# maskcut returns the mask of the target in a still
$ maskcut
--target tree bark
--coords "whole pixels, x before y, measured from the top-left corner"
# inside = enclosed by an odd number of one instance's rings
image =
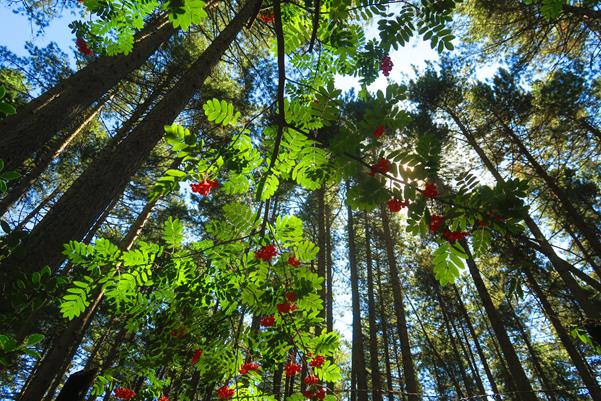
[[[377,263],[376,267],[377,273],[377,280],[379,299],[379,303],[380,323],[382,331],[382,345],[384,353],[385,365],[387,384],[388,401],[394,401],[393,385],[391,368],[388,339],[389,337],[386,320],[387,315],[385,310],[384,301],[385,295],[383,291],[382,281],[381,277],[382,273]]]
[[[353,380],[351,380],[351,391],[357,395],[353,398],[359,401],[368,401],[367,373],[365,369],[365,360],[362,329],[361,324],[361,307],[359,289],[359,276],[357,262],[357,250],[355,240],[354,218],[351,207],[347,205],[348,260],[349,259],[351,282],[352,308],[353,322],[352,347],[352,362]]]
[[[331,214],[331,206],[327,201],[326,204],[326,256],[326,328],[328,332],[333,331],[334,320],[333,317],[333,265],[332,254],[333,250],[331,229],[333,217]]]
[[[366,273],[367,279],[368,305],[369,339],[370,361],[372,397],[372,401],[382,401],[383,398],[381,390],[382,386],[382,380],[379,366],[377,332],[378,333],[376,318],[375,301],[373,279],[373,271],[371,249],[370,233],[367,218],[367,214],[364,214],[365,247],[366,255],[366,263],[367,269]]]
[[[318,276],[324,279],[324,282],[320,289],[320,298],[325,301],[326,299],[326,233],[325,210],[325,190],[323,186],[316,191],[317,201],[317,217],[318,221],[317,228],[317,232],[318,236],[317,240],[317,244],[319,248],[317,256],[317,272]],[[325,320],[326,316],[326,308],[324,308],[319,312],[319,316]]]
[[[539,245],[539,251],[546,256],[562,279],[588,318],[593,321],[601,320],[601,305],[591,300],[590,295],[587,290],[581,287],[571,274],[571,268],[576,269],[557,255],[552,246],[547,240],[538,226],[529,214],[524,217],[525,223],[536,239]],[[485,166],[493,176],[500,183],[504,183],[505,181],[492,162],[481,147],[480,147],[472,134],[453,110],[446,108],[445,111],[455,122],[470,145],[478,155]]]
[[[157,104],[152,110],[130,133],[115,150],[105,149],[77,180],[32,232],[24,245],[26,256],[22,258],[16,258],[6,263],[18,265],[22,273],[30,273],[41,269],[44,265],[57,266],[63,261],[62,247],[67,241],[81,239],[90,225],[112,200],[122,193],[131,177],[141,166],[163,135],[163,126],[172,122],[192,97],[201,87],[225,51],[243,27],[244,23],[259,10],[260,0],[250,0],[180,79],[176,84]]]
[[[0,159],[5,160],[7,170],[19,169],[24,162],[42,149],[54,135],[83,113],[86,109],[131,72],[138,68],[166,41],[176,32],[164,15],[150,24],[138,34],[137,41],[132,52],[128,55],[108,56],[100,57],[47,92],[18,110],[17,114],[0,121],[0,130],[3,134],[0,138]]]
[[[404,296],[401,286],[400,278],[394,251],[394,246],[391,235],[388,216],[384,206],[380,206],[380,211],[383,224],[383,232],[388,263],[390,271],[390,277],[394,297],[393,302],[396,318],[397,328],[401,346],[401,350],[406,391],[408,394],[408,401],[416,401],[420,400],[418,383],[411,353],[411,348],[408,331],[405,308],[403,300]]]
[[[587,362],[582,356],[574,344],[570,335],[567,330],[563,325],[548,299],[545,293],[537,282],[530,267],[524,270],[528,286],[539,300],[543,310],[553,326],[562,344],[566,350],[590,394],[592,400],[601,400],[601,387],[591,370]]]
[[[522,401],[536,401],[537,398],[530,384],[530,381],[525,372],[503,324],[500,316],[490,296],[478,269],[468,246],[467,241],[460,241],[468,256],[467,263],[470,274],[474,281],[479,296],[483,303],[485,310],[497,339],[498,339],[501,350],[510,368],[509,372],[518,393],[518,399]]]

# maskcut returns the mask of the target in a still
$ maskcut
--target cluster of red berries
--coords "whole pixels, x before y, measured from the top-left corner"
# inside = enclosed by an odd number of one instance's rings
[[[242,364],[239,371],[240,371],[240,374],[245,375],[250,371],[254,371],[258,370],[260,366],[258,363],[254,362],[246,362]]]
[[[195,365],[199,360],[203,353],[203,350],[199,349],[195,349],[197,350],[194,350],[192,358],[192,364]]]
[[[91,57],[93,55],[93,51],[89,48],[88,44],[85,40],[81,38],[77,38],[76,41],[76,45],[80,53],[87,57]]]
[[[290,256],[288,259],[288,264],[294,267],[299,267],[301,263],[295,256]]]
[[[296,310],[297,310],[297,306],[293,303],[289,301],[287,301],[287,302],[279,304],[276,305],[277,309],[280,314],[287,314]]]
[[[235,388],[231,388],[227,385],[223,385],[225,386],[220,387],[217,391],[218,398],[223,400],[232,398],[233,397],[235,393]]]
[[[286,299],[290,302],[295,302],[297,300],[297,296],[295,292],[289,291],[290,292],[286,292],[285,295]]]
[[[191,186],[192,192],[202,194],[200,195],[206,196],[210,193],[211,189],[215,189],[219,187],[219,184],[217,180],[211,180],[205,179],[199,183],[193,184],[191,184]]]
[[[438,196],[438,191],[436,185],[437,184],[430,183],[426,183],[423,192],[424,197],[435,198]]]
[[[408,201],[402,201],[398,199],[394,198],[387,201],[387,204],[389,211],[395,213],[395,212],[399,212],[402,208],[407,207],[408,207],[409,203]]]
[[[388,77],[393,66],[393,64],[390,57],[387,55],[382,58],[382,60],[380,66],[380,68],[384,76]]]
[[[313,375],[309,375],[304,378],[304,383],[309,386],[317,384],[319,380],[317,376]]]
[[[382,124],[380,124],[373,132],[373,136],[377,138],[379,138],[384,134],[385,126]]]
[[[431,218],[430,227],[429,227],[432,232],[437,232],[440,228],[444,220],[444,217],[439,215],[432,215]]]
[[[454,242],[459,240],[463,240],[468,236],[471,234],[469,232],[461,231],[453,231],[445,230],[442,235],[446,239],[450,242]]]
[[[269,315],[262,318],[261,318],[260,322],[261,326],[268,327],[273,327],[275,323],[275,318],[273,315]]]
[[[370,173],[368,173],[369,176],[373,176],[377,173],[379,173],[384,174],[389,172],[391,167],[391,162],[385,158],[381,158],[378,162],[372,165]]]
[[[263,22],[268,23],[268,24],[273,22],[275,19],[275,15],[272,13],[268,13],[264,14],[261,14],[259,17]]]
[[[260,249],[255,252],[255,257],[260,260],[269,261],[274,257],[277,256],[277,253],[275,245],[271,244],[272,245],[268,245],[264,246]]]
[[[310,365],[313,367],[320,367],[325,363],[325,359],[324,356],[318,354],[311,360]]]
[[[125,388],[118,388],[114,390],[115,397],[121,399],[125,400],[129,400],[135,397],[137,395],[136,394],[133,390]]]
[[[323,388],[321,388],[316,391],[312,391],[308,390],[303,391],[303,395],[307,398],[311,400],[324,400],[324,399],[326,395],[326,390]]]
[[[168,396],[164,395],[161,395],[158,400],[159,401],[169,401],[169,400]]]
[[[285,372],[286,376],[291,377],[301,372],[301,365],[297,363],[291,362],[290,362],[285,365]]]

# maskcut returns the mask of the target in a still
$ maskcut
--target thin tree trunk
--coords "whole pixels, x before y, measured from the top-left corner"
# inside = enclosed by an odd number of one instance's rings
[[[323,186],[316,191],[317,201],[317,217],[318,221],[317,228],[317,244],[319,248],[317,256],[317,272],[318,276],[324,279],[324,283],[320,289],[320,297],[322,300],[326,300],[326,239],[325,205],[325,190]],[[326,309],[324,308],[319,312],[319,316],[325,320],[326,316]]]
[[[526,215],[524,219],[526,225],[539,243],[539,251],[546,256],[562,279],[588,318],[593,321],[597,321],[601,320],[601,305],[591,300],[590,295],[586,290],[579,285],[570,272],[571,265],[556,254],[552,246],[547,240],[538,226],[530,216]],[[445,110],[457,125],[470,145],[479,156],[484,165],[499,183],[506,182],[483,150],[479,145],[470,131],[453,111],[447,108]]]
[[[102,56],[36,99],[20,108],[16,114],[0,121],[0,130],[3,134],[0,138],[0,159],[4,160],[8,170],[19,169],[24,162],[42,149],[55,134],[66,127],[104,94],[130,73],[138,68],[166,41],[176,32],[165,15],[150,23],[138,36],[133,51],[127,55]]]
[[[276,369],[273,376],[273,386],[272,390],[274,398],[279,401],[281,398],[281,384],[283,372],[283,363],[276,368]]]
[[[385,310],[384,301],[385,293],[384,295],[381,277],[382,274],[377,263],[376,267],[377,273],[377,281],[379,297],[379,303],[380,323],[382,331],[382,346],[384,351],[385,365],[387,383],[388,401],[394,401],[393,385],[389,350],[388,337],[389,339],[388,330],[386,324],[386,319],[387,315]]]
[[[593,400],[601,400],[601,387],[591,370],[587,362],[582,356],[574,344],[570,335],[567,330],[563,325],[544,292],[537,282],[531,269],[527,267],[524,271],[527,281],[528,286],[536,296],[540,302],[543,310],[553,326],[560,340],[588,390]]]
[[[352,343],[352,368],[354,380],[351,381],[351,391],[354,391],[356,395],[355,399],[359,401],[368,401],[367,384],[367,376],[365,368],[365,360],[362,329],[361,324],[361,314],[360,312],[361,306],[359,290],[359,278],[357,262],[357,252],[355,240],[354,218],[351,207],[347,205],[348,255],[350,268],[352,303],[353,326]]]
[[[329,203],[326,203],[326,248],[327,246],[326,255],[326,301],[325,299],[326,307],[326,328],[328,332],[333,331],[334,320],[333,317],[333,264],[332,255],[333,251],[332,246],[332,238],[331,229],[333,217],[331,214],[331,207]]]
[[[401,286],[399,273],[394,252],[394,246],[391,235],[388,216],[386,211],[382,205],[380,211],[383,224],[383,231],[387,258],[390,271],[390,279],[392,284],[393,296],[394,296],[393,303],[395,311],[398,334],[400,339],[404,378],[409,401],[416,401],[420,400],[418,383],[411,353],[411,347],[408,332],[405,308],[403,300],[404,295]]]
[[[565,212],[566,219],[572,223],[580,232],[587,241],[595,254],[601,255],[601,242],[599,239],[599,232],[592,226],[586,222],[581,214],[572,203],[566,193],[538,162],[517,135],[496,112],[492,110],[497,120],[502,126],[505,133],[514,144],[515,144],[539,177],[543,180],[551,192],[559,201]]]
[[[462,336],[465,345],[464,349],[467,353],[470,366],[473,375],[476,381],[480,394],[486,394],[486,391],[478,365],[470,343],[468,335],[464,326],[461,324],[461,332],[460,334],[454,322],[452,322],[453,329],[458,337]]]
[[[371,250],[371,244],[369,228],[367,218],[367,214],[364,214],[365,245],[367,272],[366,270],[367,281],[368,303],[369,338],[370,361],[372,397],[372,401],[382,401],[383,397],[381,392],[382,382],[379,365],[377,333],[378,332],[376,319],[375,301],[373,279],[373,270]]]
[[[60,191],[62,187],[61,185],[57,185],[57,187],[47,196],[33,209],[29,212],[27,216],[21,220],[17,226],[16,225],[13,231],[19,231],[23,230],[26,225],[36,216],[40,213],[41,210],[45,207],[57,196]]]
[[[84,235],[90,225],[111,200],[121,194],[132,176],[141,166],[163,135],[163,126],[173,121],[195,93],[202,87],[203,83],[248,19],[259,11],[260,0],[249,0],[229,24],[209,46],[169,92],[162,98],[142,122],[137,125],[115,150],[107,149],[94,161],[63,196],[59,202],[45,217],[32,232],[24,244],[26,256],[22,258],[15,257],[12,261],[6,261],[10,265],[18,265],[21,272],[27,274],[40,269],[45,265],[56,266],[63,261],[62,245],[70,240],[78,240]],[[7,272],[12,269],[2,269]]]
[[[479,357],[482,364],[493,393],[498,394],[499,390],[485,355],[482,348],[477,334],[461,297],[461,295],[455,285],[453,285],[457,301],[464,318],[473,341],[477,352]],[[502,399],[498,395],[494,397],[499,401]]]
[[[503,354],[510,368],[509,373],[517,390],[518,399],[525,401],[536,401],[537,398],[530,384],[529,379],[526,374],[502,322],[501,318],[490,296],[478,269],[468,246],[467,242],[464,239],[461,244],[468,256],[467,263],[469,271],[474,281],[479,296],[483,303],[486,312]]]

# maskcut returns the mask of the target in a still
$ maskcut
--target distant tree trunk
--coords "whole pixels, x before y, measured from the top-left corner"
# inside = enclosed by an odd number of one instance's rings
[[[591,370],[588,364],[575,346],[571,337],[567,330],[563,325],[557,314],[553,308],[546,295],[536,280],[531,269],[527,267],[524,271],[527,281],[528,286],[533,292],[540,302],[543,310],[553,326],[560,340],[588,390],[593,400],[601,400],[601,387]]]
[[[490,296],[478,269],[468,246],[467,242],[464,239],[461,243],[468,256],[467,263],[470,274],[472,277],[478,293],[497,339],[498,339],[500,347],[509,367],[509,373],[518,392],[518,399],[522,401],[536,401],[537,398],[530,384],[529,379],[526,374],[502,322],[502,320]]]
[[[525,223],[536,239],[540,247],[539,251],[546,256],[562,279],[588,318],[593,321],[601,320],[601,305],[591,300],[588,291],[581,287],[572,275],[571,270],[576,269],[557,255],[552,246],[547,240],[538,226],[530,216],[526,215],[524,218]],[[470,145],[478,155],[485,166],[499,183],[506,182],[483,150],[478,144],[471,132],[463,123],[456,113],[449,109],[444,109],[457,125],[465,138]]]
[[[162,16],[151,23],[137,35],[137,42],[129,55],[107,56],[100,57],[53,88],[19,109],[17,114],[0,121],[0,150],[0,159],[5,160],[7,169],[18,169],[28,159],[43,148],[53,136],[82,114],[85,110],[130,73],[138,68],[166,41],[176,32],[166,17]]]
[[[461,342],[463,351],[467,354],[468,358],[468,362],[480,394],[486,394],[486,390],[479,371],[477,363],[470,344],[469,338],[463,325],[461,327],[461,334],[454,321],[451,321],[452,326],[457,338],[462,338]],[[464,347],[463,342],[466,342]]]
[[[456,286],[454,284],[453,287],[455,291],[456,299],[465,320],[473,342],[485,372],[493,393],[497,394],[500,392],[488,363],[487,359],[480,344],[479,337],[476,332],[461,296]],[[494,397],[499,401],[502,399],[498,395]]]
[[[347,205],[348,260],[349,259],[351,282],[352,308],[353,320],[352,349],[352,362],[353,380],[351,380],[351,391],[357,395],[353,398],[359,401],[368,401],[367,373],[365,369],[365,360],[362,329],[361,322],[361,307],[359,289],[359,276],[357,262],[357,250],[355,240],[354,218],[351,207]]]
[[[281,384],[284,366],[281,363],[276,369],[273,376],[273,386],[272,390],[274,398],[279,401],[281,398]]]
[[[378,290],[379,298],[379,305],[380,323],[382,331],[382,345],[384,353],[385,365],[387,384],[388,401],[394,401],[393,384],[389,351],[389,346],[388,339],[389,337],[386,320],[387,316],[384,304],[385,294],[383,290],[381,275],[383,274],[379,268],[379,264],[376,265]]]
[[[530,355],[530,359],[533,367],[540,380],[541,386],[543,390],[546,390],[545,395],[550,401],[558,400],[552,391],[555,387],[550,381],[541,361],[538,353],[531,341],[530,335],[526,331],[521,322],[519,317],[509,299],[506,299],[506,303],[511,311],[512,316],[519,333],[523,340]]]
[[[444,325],[449,339],[449,344],[452,351],[455,359],[459,367],[461,378],[464,384],[467,393],[470,398],[474,396],[470,380],[468,379],[466,371],[464,367],[463,361],[457,348],[457,344],[452,332],[451,326],[446,311],[445,307],[445,303],[443,299],[439,289],[438,282],[434,282],[433,287],[435,292],[436,298],[440,307]]]
[[[397,265],[387,212],[382,205],[380,211],[383,224],[383,232],[387,258],[390,271],[390,279],[392,284],[393,296],[394,296],[393,303],[395,311],[398,334],[400,339],[404,378],[409,401],[416,401],[420,400],[418,383],[411,353],[411,347],[408,332],[405,309],[403,299],[404,295],[401,286],[399,273]]]
[[[373,278],[373,271],[371,249],[371,245],[369,227],[367,219],[367,214],[364,214],[365,247],[367,271],[366,270],[367,282],[368,304],[369,338],[370,362],[371,375],[372,401],[382,401],[382,380],[379,366],[378,343],[377,339],[378,333],[376,318],[375,302]]]
[[[323,186],[315,191],[317,198],[317,217],[318,221],[317,228],[317,245],[319,249],[317,256],[317,272],[318,276],[324,279],[324,283],[320,289],[320,297],[325,303],[326,299],[326,239],[325,194],[325,190]],[[326,309],[324,308],[319,312],[319,316],[325,320],[326,316]]]
[[[152,110],[130,133],[115,150],[107,149],[90,165],[32,232],[24,244],[26,255],[22,258],[17,257],[6,261],[8,265],[19,265],[21,273],[29,273],[39,270],[45,265],[56,266],[63,261],[62,248],[64,243],[81,238],[92,223],[111,200],[121,194],[132,176],[141,166],[163,135],[163,126],[173,121],[204,82],[223,54],[251,16],[258,12],[260,0],[250,0],[211,44],[207,48],[175,85],[157,104]]]
[[[15,226],[14,231],[22,231],[27,224],[36,216],[58,195],[62,188],[62,185],[57,185],[55,189],[40,202],[35,208],[31,210],[25,218],[24,218]]]
[[[333,331],[333,326],[334,322],[333,315],[333,264],[332,255],[333,251],[332,244],[332,237],[331,228],[333,221],[333,217],[331,213],[331,207],[329,203],[326,203],[326,248],[327,246],[326,255],[326,320],[326,328],[329,332]]]

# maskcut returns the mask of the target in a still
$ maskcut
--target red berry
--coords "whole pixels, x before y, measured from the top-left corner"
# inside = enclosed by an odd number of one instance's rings
[[[304,383],[307,385],[313,385],[317,384],[319,380],[317,376],[311,375],[304,377]]]
[[[294,376],[299,373],[301,372],[301,365],[297,363],[289,362],[289,363],[285,365],[285,368],[286,376]]]
[[[325,396],[326,396],[326,392],[324,388],[321,388],[316,392],[315,397],[320,400],[324,400]]]
[[[246,375],[249,371],[255,371],[261,366],[255,362],[246,362],[241,365],[240,372],[242,375]]]
[[[275,17],[273,13],[269,14],[263,14],[258,17],[264,22],[267,23],[272,23],[275,19]]]
[[[272,315],[271,315],[263,317],[260,321],[260,324],[265,327],[273,327],[275,323],[275,317]]]
[[[204,196],[206,196],[210,193],[211,189],[219,188],[219,184],[217,180],[208,180],[206,179],[196,184],[191,184],[191,188],[194,193],[198,193]]]
[[[438,191],[436,185],[437,184],[430,183],[426,183],[423,192],[424,197],[435,198],[438,196]]]
[[[446,239],[450,242],[454,242],[458,240],[462,240],[466,238],[466,237],[470,235],[469,232],[459,231],[453,231],[445,230],[442,235]]]
[[[390,212],[399,212],[402,208],[407,207],[409,203],[406,201],[402,201],[393,198],[388,201],[387,200],[387,205]]]
[[[382,124],[381,124],[374,130],[373,135],[374,137],[379,138],[384,134],[385,126]]]
[[[278,304],[276,305],[277,309],[280,314],[286,314],[294,311],[298,308],[297,307],[294,303],[289,302],[285,302],[285,303]]]
[[[391,163],[390,161],[384,158],[380,158],[378,162],[371,166],[371,170],[369,174],[367,175],[373,176],[377,173],[379,173],[384,174],[389,172],[390,171]]]
[[[85,40],[81,38],[77,38],[76,41],[76,45],[78,49],[78,51],[84,55],[84,56],[89,57],[93,55],[93,51],[89,48],[88,44]]]
[[[297,296],[295,292],[289,291],[291,292],[286,292],[285,296],[286,298],[289,302],[295,302],[297,300]]]
[[[118,388],[114,390],[115,396],[115,397],[120,399],[129,400],[135,397],[137,395],[136,394],[133,390],[125,388]]]
[[[203,350],[199,349],[195,349],[192,358],[192,364],[195,365],[199,360],[203,353]]]
[[[161,395],[159,399],[157,400],[160,401],[169,401],[169,398],[165,395]]]
[[[277,253],[275,245],[271,244],[271,245],[264,246],[260,249],[255,252],[255,257],[260,260],[266,261],[270,261],[271,259],[277,255]]]
[[[433,232],[435,232],[439,230],[444,220],[444,217],[442,216],[436,215],[432,215],[431,217],[430,230]]]
[[[220,399],[229,399],[233,397],[235,393],[235,389],[231,388],[227,385],[223,386],[217,390],[217,394]]]
[[[382,58],[382,60],[380,66],[380,68],[384,76],[388,77],[393,66],[393,64],[390,57],[387,55]]]
[[[299,260],[294,256],[290,256],[288,259],[288,264],[294,267],[296,267],[300,266],[300,260]]]
[[[321,367],[325,362],[325,358],[321,355],[317,354],[311,361],[310,364],[313,367]]]

